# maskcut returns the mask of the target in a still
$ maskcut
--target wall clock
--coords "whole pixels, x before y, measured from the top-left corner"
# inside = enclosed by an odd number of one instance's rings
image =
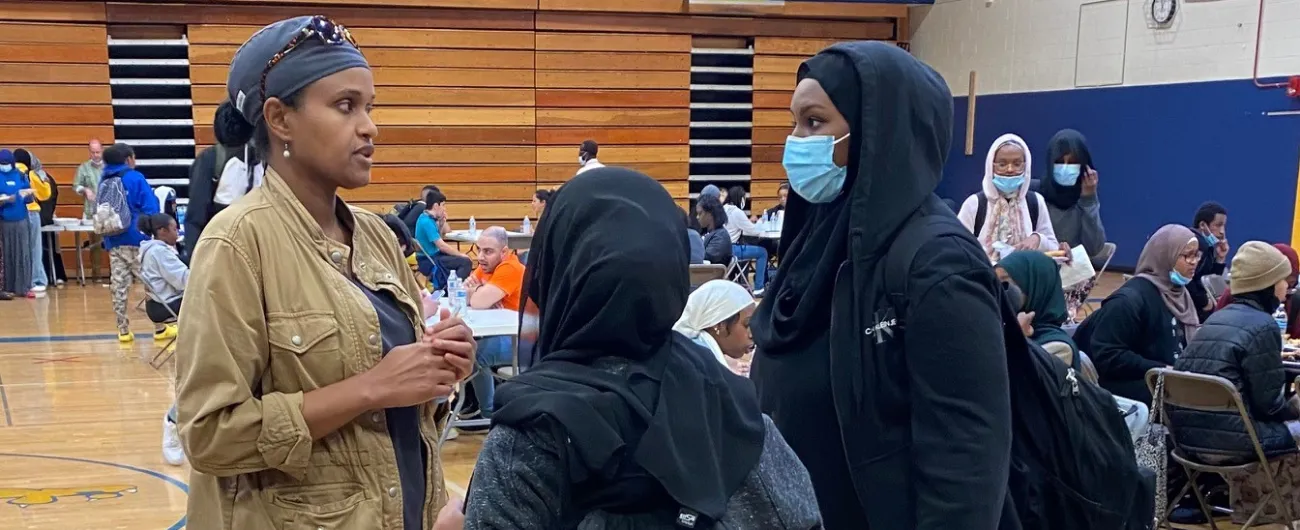
[[[1165,26],[1172,22],[1176,14],[1178,6],[1177,0],[1152,0],[1150,13],[1153,21],[1158,25]]]

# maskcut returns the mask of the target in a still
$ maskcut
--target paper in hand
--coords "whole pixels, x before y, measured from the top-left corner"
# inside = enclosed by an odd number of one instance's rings
[[[1089,280],[1095,276],[1096,272],[1091,262],[1089,255],[1082,245],[1078,245],[1070,250],[1071,256],[1071,264],[1065,264],[1063,262],[1060,266],[1060,275],[1063,288],[1068,290],[1081,284]]]

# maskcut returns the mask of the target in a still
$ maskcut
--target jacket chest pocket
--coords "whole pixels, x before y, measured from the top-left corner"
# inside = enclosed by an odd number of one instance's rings
[[[342,348],[343,341],[335,314],[329,310],[288,313],[268,313],[268,341],[270,345],[272,373],[276,376],[276,388],[282,391],[312,390],[342,380],[344,373],[344,352]]]

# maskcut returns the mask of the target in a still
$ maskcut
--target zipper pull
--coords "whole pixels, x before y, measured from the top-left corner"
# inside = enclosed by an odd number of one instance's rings
[[[1080,395],[1080,389],[1079,384],[1075,370],[1072,368],[1067,368],[1066,380],[1068,384],[1072,395],[1076,397]]]

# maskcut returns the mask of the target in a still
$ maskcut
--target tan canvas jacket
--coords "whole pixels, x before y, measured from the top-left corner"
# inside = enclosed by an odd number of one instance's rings
[[[181,440],[193,469],[188,509],[189,530],[338,529],[403,529],[402,502],[396,458],[382,410],[368,412],[320,440],[312,440],[301,411],[304,393],[364,372],[382,359],[379,319],[368,298],[345,276],[351,271],[366,288],[390,291],[407,313],[419,337],[424,331],[417,284],[386,225],[376,215],[339,203],[343,218],[353,221],[353,248],[329,240],[278,174],[268,170],[264,184],[212,219],[193,253],[193,269],[182,306],[177,351],[178,415]],[[436,442],[436,408],[427,404],[420,409],[420,428],[428,459],[424,528],[430,528],[446,497]]]

